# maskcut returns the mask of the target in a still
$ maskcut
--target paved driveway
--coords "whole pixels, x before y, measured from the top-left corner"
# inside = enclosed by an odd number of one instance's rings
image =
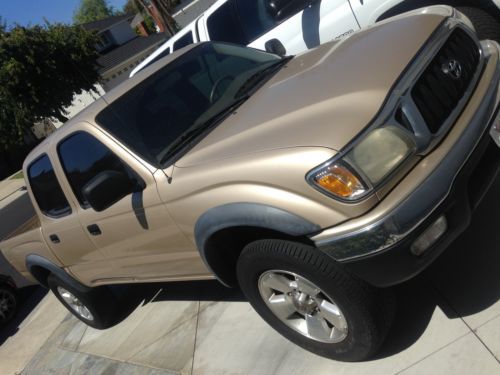
[[[48,294],[13,336],[8,337],[0,349],[0,366],[11,363],[6,374],[24,369],[23,374],[59,373],[64,374],[173,374],[367,374],[500,374],[500,231],[498,227],[500,220],[500,178],[489,195],[474,216],[471,226],[431,268],[417,278],[396,288],[400,308],[395,324],[385,345],[377,358],[363,363],[344,363],[328,360],[304,351],[290,343],[272,330],[254,312],[238,290],[226,289],[215,282],[201,282],[140,285],[130,289],[115,288],[121,297],[124,313],[123,320],[110,330],[98,331],[87,327],[65,312],[52,295]],[[25,351],[25,356],[16,363],[10,360],[15,348]],[[42,345],[40,337],[48,339]]]

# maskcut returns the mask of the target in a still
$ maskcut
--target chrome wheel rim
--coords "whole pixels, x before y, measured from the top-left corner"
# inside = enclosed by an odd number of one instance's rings
[[[348,325],[344,315],[334,300],[313,283],[304,277],[291,272],[280,270],[271,270],[263,273],[258,280],[258,286],[260,294],[270,311],[282,322],[290,328],[308,338],[325,343],[337,343],[343,341],[348,335]]]
[[[74,295],[63,287],[57,286],[57,290],[59,294],[62,298],[75,313],[79,316],[89,321],[93,321],[94,319],[93,315],[85,305]]]
[[[8,290],[4,289],[0,289],[0,322],[5,322],[12,318],[16,307],[16,300],[14,294]]]

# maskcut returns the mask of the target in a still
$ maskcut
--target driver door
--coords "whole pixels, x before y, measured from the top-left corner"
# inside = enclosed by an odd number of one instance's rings
[[[159,197],[155,180],[152,171],[98,130],[92,127],[78,131],[73,131],[58,144],[57,149],[62,169],[73,194],[81,224],[88,237],[110,262],[111,268],[93,283],[125,282],[156,279],[163,280],[179,278],[207,273],[195,247],[180,231],[170,216]],[[99,174],[105,171],[112,171],[127,175],[131,184],[140,182],[142,189],[122,197],[117,197],[116,202],[100,212],[94,209],[86,199],[82,189]]]

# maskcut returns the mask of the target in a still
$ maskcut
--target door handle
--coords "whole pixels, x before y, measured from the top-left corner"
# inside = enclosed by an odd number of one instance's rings
[[[53,234],[49,236],[49,239],[55,244],[57,244],[61,242],[58,236],[54,234]]]
[[[99,227],[98,225],[94,224],[87,226],[87,228],[90,234],[94,236],[97,236],[102,234],[102,232]]]

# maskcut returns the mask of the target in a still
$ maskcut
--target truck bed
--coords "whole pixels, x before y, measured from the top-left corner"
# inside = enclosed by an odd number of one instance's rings
[[[25,193],[0,210],[0,242],[1,242],[24,233],[40,226],[40,222],[31,202],[28,194]]]

